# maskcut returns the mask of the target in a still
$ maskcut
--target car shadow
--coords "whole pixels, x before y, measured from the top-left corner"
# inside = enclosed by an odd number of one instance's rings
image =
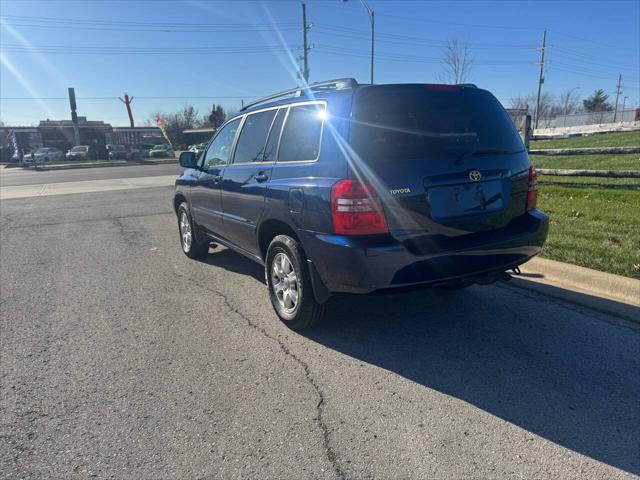
[[[474,286],[462,291],[443,291],[427,289],[390,295],[336,296],[327,305],[326,318],[317,328],[300,333],[312,341],[361,361],[395,373],[426,388],[457,398],[543,438],[581,454],[629,472],[639,475],[640,415],[640,372],[638,325],[621,320],[621,324],[608,322],[600,313],[555,300],[552,292],[544,296],[527,289],[501,284],[486,287]],[[263,268],[256,263],[228,249],[216,249],[200,261],[264,281]]]
[[[226,247],[217,246],[214,248],[210,248],[209,254],[196,259],[197,261],[221,268],[232,272],[250,276],[262,283],[266,281],[263,267],[258,264],[254,261]]]
[[[457,398],[543,438],[586,456],[636,474],[640,473],[638,450],[640,443],[640,405],[639,345],[637,331],[620,326],[614,326],[601,319],[585,316],[571,306],[518,288],[496,285],[488,287],[474,287],[458,292],[441,292],[429,290],[394,295],[338,298],[327,305],[327,320],[314,330],[302,333],[309,339],[356,359],[395,373],[422,386]]]

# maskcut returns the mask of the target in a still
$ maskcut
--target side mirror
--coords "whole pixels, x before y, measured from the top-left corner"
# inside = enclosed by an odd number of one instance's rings
[[[188,169],[196,168],[197,164],[197,159],[195,153],[189,151],[185,151],[180,154],[179,159],[179,163],[181,167]]]

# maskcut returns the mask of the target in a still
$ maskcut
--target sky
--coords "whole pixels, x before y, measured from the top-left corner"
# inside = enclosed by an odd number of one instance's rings
[[[125,0],[0,0],[0,120],[8,125],[36,125],[41,119],[70,119],[67,87],[75,87],[79,115],[121,126],[129,124],[126,109],[118,99],[126,93],[134,97],[132,105],[136,125],[142,125],[157,112],[174,112],[186,104],[195,106],[203,116],[215,102],[235,111],[254,98],[297,86],[302,50],[301,1]],[[582,99],[601,87],[614,102],[618,74],[623,74],[620,105],[626,95],[626,108],[640,106],[640,1],[414,1],[368,0],[375,13],[376,46],[375,83],[437,83],[442,81],[442,47],[452,38],[465,45],[475,60],[468,81],[493,92],[506,107],[512,97],[536,92],[543,30],[548,29],[543,91],[557,95],[572,88]],[[307,0],[310,82],[351,76],[363,83],[369,82],[370,26],[367,10],[359,0]]]

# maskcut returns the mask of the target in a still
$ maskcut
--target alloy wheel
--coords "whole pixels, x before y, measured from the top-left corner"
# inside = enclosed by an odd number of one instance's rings
[[[187,252],[190,250],[192,242],[192,236],[191,225],[188,218],[187,213],[183,211],[180,216],[179,226],[180,230],[182,247],[185,252]]]
[[[284,253],[280,252],[275,255],[272,262],[271,273],[271,281],[272,289],[283,311],[289,314],[293,313],[298,305],[299,297],[299,289],[298,276],[292,263],[288,256]]]

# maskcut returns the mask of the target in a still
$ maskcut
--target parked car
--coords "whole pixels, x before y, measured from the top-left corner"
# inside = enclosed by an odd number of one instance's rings
[[[123,159],[127,160],[131,159],[132,155],[130,151],[123,145],[109,145],[108,149],[108,153],[109,159]]]
[[[0,146],[0,162],[5,163],[16,163],[20,161],[19,156],[14,155],[14,149],[10,147],[6,146]]]
[[[92,146],[81,145],[79,146],[75,146],[68,151],[65,156],[69,160],[93,160],[97,159],[97,153],[96,149]]]
[[[150,150],[155,146],[152,144],[141,144],[138,146],[138,150],[140,158],[149,158],[150,156]]]
[[[186,169],[175,182],[174,202],[182,249],[191,259],[207,254],[211,242],[221,243],[264,265],[270,300],[279,318],[292,329],[309,328],[321,318],[325,302],[335,293],[365,293],[411,287],[428,286],[452,289],[510,278],[508,271],[518,272],[517,267],[539,253],[547,236],[548,216],[536,208],[537,194],[536,173],[512,121],[495,96],[472,85],[399,84],[385,85],[360,85],[351,78],[291,90],[248,105],[223,125],[199,160],[193,152],[182,152],[179,163]]]
[[[188,150],[195,153],[197,157],[204,152],[208,144],[206,143],[201,143],[199,144],[190,146]]]
[[[26,160],[29,156],[31,161],[38,162],[50,162],[59,161],[63,159],[64,155],[63,151],[57,148],[53,147],[43,147],[35,150],[30,155],[26,155],[25,158]]]
[[[168,145],[157,145],[153,147],[150,151],[150,158],[170,158],[175,156],[173,149]]]

